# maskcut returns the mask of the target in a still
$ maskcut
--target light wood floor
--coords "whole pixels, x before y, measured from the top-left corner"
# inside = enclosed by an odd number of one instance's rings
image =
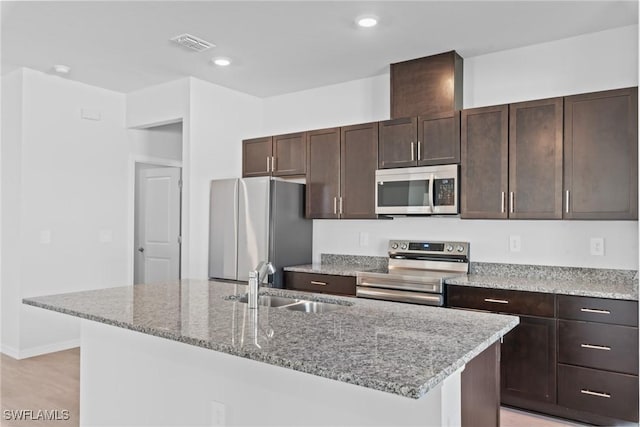
[[[79,423],[79,380],[80,348],[69,350],[21,360],[15,360],[1,353],[0,365],[1,401],[2,412],[0,422],[0,426],[12,427],[37,426],[68,427],[77,427]],[[582,426],[582,424],[574,423],[564,420],[541,416],[508,408],[501,408],[501,427],[553,427]],[[40,409],[52,410],[57,409],[70,411],[70,418],[66,421],[5,421],[5,409],[13,410],[20,409],[31,409],[35,412]]]
[[[18,360],[0,353],[0,398],[2,410],[0,421],[1,426],[12,427],[37,426],[70,427],[79,425],[79,384],[80,348],[68,350],[30,358]],[[47,421],[37,420],[37,410],[68,410],[69,420],[57,420]],[[33,419],[19,421],[7,420],[5,410],[33,410]],[[59,417],[63,418],[64,413],[58,412]]]

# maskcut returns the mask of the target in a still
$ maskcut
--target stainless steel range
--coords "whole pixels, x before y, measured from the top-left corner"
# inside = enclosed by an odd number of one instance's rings
[[[469,267],[469,242],[390,240],[388,249],[389,259],[388,273],[372,272],[357,272],[357,297],[440,306],[444,305],[444,282],[446,278],[467,274]]]

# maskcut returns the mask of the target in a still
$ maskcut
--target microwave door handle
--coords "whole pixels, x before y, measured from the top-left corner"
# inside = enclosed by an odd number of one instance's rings
[[[429,183],[429,201],[430,205],[431,213],[435,213],[434,210],[435,197],[434,194],[434,186],[435,176],[436,175],[432,174],[431,175]]]

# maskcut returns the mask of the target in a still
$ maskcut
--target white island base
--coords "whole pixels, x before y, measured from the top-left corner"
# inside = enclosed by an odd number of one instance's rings
[[[461,422],[461,368],[420,399],[413,399],[333,380],[178,342],[91,321],[82,320],[80,426],[227,426],[248,425],[252,426],[355,425],[378,426],[459,426]]]

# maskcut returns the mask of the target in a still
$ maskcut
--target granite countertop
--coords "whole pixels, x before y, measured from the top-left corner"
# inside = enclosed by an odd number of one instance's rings
[[[228,297],[246,293],[246,285],[202,280],[183,280],[171,283],[129,286],[23,299],[26,304],[230,354],[410,398],[418,399],[517,325],[518,317],[343,297],[330,297],[277,289],[264,289],[269,294],[332,302],[339,305],[338,310],[322,313],[305,313],[261,305],[257,310],[249,310],[247,305]],[[257,328],[247,330],[252,318]],[[248,339],[253,330],[255,340]]]
[[[388,257],[382,257],[352,255],[334,254],[321,254],[321,262],[317,263],[284,267],[285,272],[286,271],[321,274],[347,276],[356,276],[358,272],[387,272]]]
[[[471,274],[444,280],[447,285],[457,285],[559,294],[592,297],[628,300],[638,300],[638,281],[635,277],[637,272],[633,270],[620,270],[567,267],[540,266],[509,264],[478,263],[472,266]]]
[[[358,272],[385,272],[388,270],[384,268],[379,268],[372,266],[365,266],[358,264],[337,264],[317,263],[315,264],[298,265],[296,266],[284,267],[285,272],[286,271],[321,274],[347,276],[356,276]]]

